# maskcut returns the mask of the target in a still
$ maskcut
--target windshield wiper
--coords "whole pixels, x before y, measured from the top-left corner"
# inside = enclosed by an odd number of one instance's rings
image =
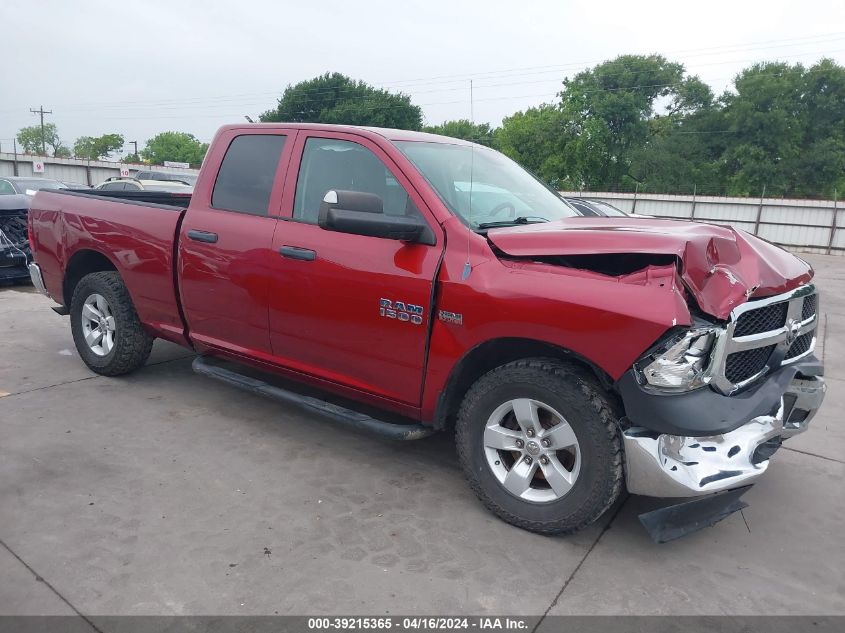
[[[479,223],[477,229],[481,230],[490,228],[503,227],[536,223],[548,222],[548,219],[540,216],[520,216],[507,220]]]

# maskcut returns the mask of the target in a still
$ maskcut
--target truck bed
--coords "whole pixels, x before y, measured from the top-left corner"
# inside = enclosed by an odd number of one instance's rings
[[[46,288],[53,299],[63,305],[69,305],[71,298],[65,292],[63,281],[74,274],[74,264],[86,257],[107,257],[126,282],[136,309],[142,321],[158,336],[183,344],[185,330],[178,305],[175,275],[177,235],[189,196],[159,192],[108,192],[84,190],[49,190],[36,193],[29,212],[33,232],[39,236],[36,246]]]
[[[181,208],[187,208],[191,199],[191,194],[187,193],[174,193],[162,191],[115,191],[91,189],[69,189],[59,191],[66,194],[71,194],[87,196],[105,197],[117,200],[130,202],[151,203],[162,205],[173,206]]]

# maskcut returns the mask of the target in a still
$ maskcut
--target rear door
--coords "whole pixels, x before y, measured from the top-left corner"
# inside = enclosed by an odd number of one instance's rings
[[[204,170],[217,175],[216,179],[205,179],[195,191],[181,228],[179,238],[179,276],[181,300],[191,339],[198,344],[246,355],[265,356],[270,353],[267,304],[270,275],[278,260],[271,249],[284,180],[283,176],[292,144],[290,130],[263,128],[259,130],[227,129],[212,145],[218,151],[206,157]]]
[[[349,387],[414,406],[419,406],[434,279],[443,245],[442,231],[406,177],[376,143],[355,134],[300,131],[284,197],[273,244],[278,273],[270,280],[270,337],[277,363]],[[325,231],[317,225],[319,206],[328,189],[362,191],[379,195],[383,199],[385,213],[418,216],[428,223],[435,245],[410,244],[394,240]]]

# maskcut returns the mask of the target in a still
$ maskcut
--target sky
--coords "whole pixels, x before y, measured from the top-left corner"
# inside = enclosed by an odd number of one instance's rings
[[[273,107],[286,86],[326,72],[339,72],[389,90],[406,92],[423,108],[426,125],[463,117],[498,125],[504,116],[554,99],[564,78],[621,54],[660,54],[679,62],[721,94],[741,69],[757,61],[778,60],[808,65],[825,56],[845,65],[845,3],[841,0],[712,0],[704,1],[510,0],[329,0],[292,2],[265,0],[129,0],[0,0],[0,29],[4,62],[0,67],[0,149],[8,152],[18,128],[39,123],[29,109],[43,106],[68,147],[79,136],[118,133],[141,144],[162,130],[185,131],[209,142],[220,125],[243,121]],[[474,87],[470,106],[470,79]]]

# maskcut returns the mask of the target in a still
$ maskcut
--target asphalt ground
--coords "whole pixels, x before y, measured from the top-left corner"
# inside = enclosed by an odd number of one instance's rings
[[[829,389],[826,401],[807,433],[789,440],[775,456],[766,475],[744,496],[751,506],[713,527],[665,545],[654,545],[636,519],[653,502],[631,496],[589,529],[569,537],[543,537],[509,526],[485,511],[464,482],[448,435],[402,444],[360,434],[321,417],[194,375],[189,351],[158,341],[146,368],[123,378],[102,378],[87,370],[74,351],[67,318],[52,313],[49,301],[25,286],[0,290],[0,615],[261,614],[712,614],[845,614],[845,549],[843,545],[845,452],[845,258],[812,256],[822,293],[822,345]]]

